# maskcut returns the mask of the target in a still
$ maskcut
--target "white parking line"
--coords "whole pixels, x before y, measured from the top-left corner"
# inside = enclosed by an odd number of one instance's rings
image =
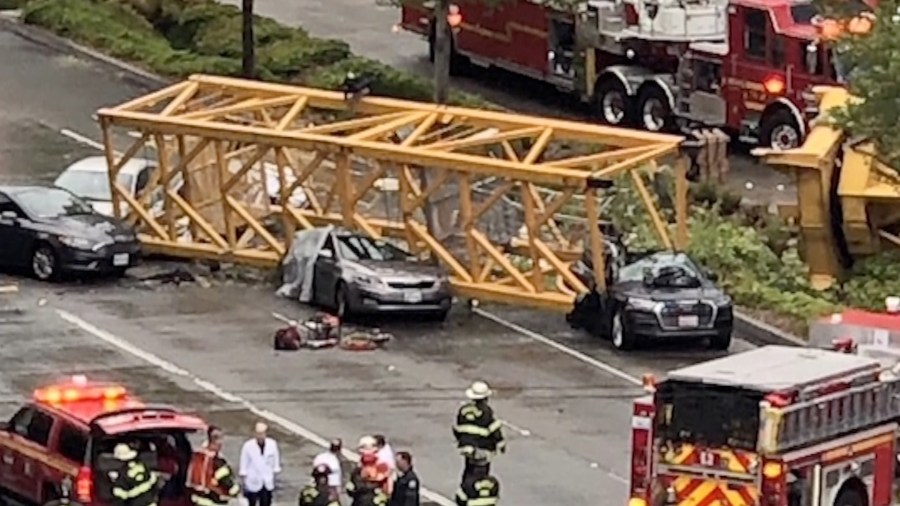
[[[509,321],[495,314],[476,307],[471,309],[473,312],[485,318],[510,329],[530,339],[548,346],[586,364],[608,373],[634,385],[643,385],[642,380],[630,374],[625,371],[603,362],[584,353],[564,345],[548,337]]]
[[[76,142],[80,143],[98,150],[104,150],[104,145],[101,143],[90,138],[80,134],[74,131],[64,128],[59,131],[60,134],[73,140]]]
[[[190,380],[205,391],[226,401],[240,405],[257,416],[280,426],[285,430],[294,434],[323,448],[327,448],[330,444],[328,440],[315,432],[271,411],[260,408],[244,398],[224,390],[212,383],[201,378],[190,372],[153,354],[135,346],[121,338],[90,323],[75,315],[64,310],[56,309],[57,314],[64,320],[78,327],[93,336],[118,349],[172,374],[184,377]],[[421,488],[421,494],[424,498],[441,506],[456,506],[454,501],[431,490]],[[358,455],[344,448],[342,452],[344,457],[356,463],[359,459]]]

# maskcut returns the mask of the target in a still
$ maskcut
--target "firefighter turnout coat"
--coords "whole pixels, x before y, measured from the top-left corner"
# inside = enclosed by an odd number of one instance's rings
[[[191,499],[193,504],[197,506],[214,506],[226,504],[230,498],[237,497],[240,491],[235,474],[225,460],[215,452],[203,447],[193,453],[188,469],[187,487],[191,490]]]
[[[346,491],[352,501],[350,506],[387,506],[389,498],[382,488],[376,484],[369,482],[363,478],[363,468],[358,466],[350,473],[350,479],[346,486]]]
[[[117,505],[126,506],[151,506],[157,503],[159,484],[158,475],[139,460],[133,459],[123,463],[117,471],[109,472],[112,483],[112,495]]]
[[[298,506],[339,506],[340,503],[335,499],[331,498],[331,488],[326,484],[321,485],[309,484],[300,491],[298,502]]]
[[[494,506],[498,504],[499,496],[499,482],[492,476],[486,476],[475,479],[469,479],[464,482],[457,493],[455,499],[457,506]]]
[[[504,449],[505,442],[502,430],[502,422],[496,419],[490,406],[484,402],[470,401],[461,406],[456,416],[456,424],[452,429],[457,442],[458,451],[465,456],[472,456],[476,450],[482,450],[493,454]]]

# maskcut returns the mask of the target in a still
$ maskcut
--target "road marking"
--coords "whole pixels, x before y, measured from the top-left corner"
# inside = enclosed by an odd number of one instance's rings
[[[643,385],[642,380],[630,374],[625,371],[603,362],[584,353],[564,345],[550,338],[514,323],[507,320],[499,316],[476,307],[471,309],[475,313],[487,319],[521,334],[533,340],[551,347],[580,361],[586,364],[604,371],[625,381],[638,386]]]
[[[63,319],[108,344],[172,374],[184,377],[190,380],[205,391],[226,401],[240,405],[257,416],[280,426],[285,430],[313,443],[323,448],[328,448],[330,443],[327,439],[287,418],[265,409],[260,408],[249,401],[225,390],[176,365],[140,348],[113,334],[100,328],[65,310],[57,309],[57,314]],[[455,506],[455,502],[448,498],[428,489],[420,488],[421,496],[441,506]],[[347,449],[343,449],[342,453],[344,457],[353,462],[359,462],[359,456]]]
[[[60,134],[69,138],[79,143],[93,148],[99,150],[104,150],[104,146],[103,144],[83,135],[68,129],[63,128],[59,130]]]

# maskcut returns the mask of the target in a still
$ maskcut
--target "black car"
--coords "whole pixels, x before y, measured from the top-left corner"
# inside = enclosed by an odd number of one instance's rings
[[[567,317],[571,325],[610,338],[617,349],[628,350],[654,339],[706,339],[712,349],[725,350],[730,346],[733,327],[733,302],[715,283],[715,275],[706,272],[683,253],[666,251],[652,253],[624,260],[617,269],[607,269],[607,289],[602,293],[594,290],[579,297],[573,310]],[[572,271],[590,287],[594,284],[586,277],[592,270],[585,258],[573,264]]]
[[[135,264],[140,254],[140,246],[134,231],[128,226],[116,219],[99,214],[87,203],[68,191],[60,188],[39,186],[0,186],[0,265],[17,268],[26,267],[40,280],[51,280],[66,271],[124,274],[125,270]]]

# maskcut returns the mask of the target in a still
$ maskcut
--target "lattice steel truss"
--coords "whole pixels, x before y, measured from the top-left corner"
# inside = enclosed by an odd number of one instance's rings
[[[457,293],[467,297],[564,309],[570,307],[574,293],[586,288],[569,270],[569,262],[580,256],[587,241],[597,271],[603,273],[602,240],[598,227],[585,224],[600,222],[603,189],[616,177],[629,172],[665,246],[684,246],[686,239],[686,158],[680,155],[681,137],[597,126],[551,119],[371,97],[346,99],[341,93],[213,76],[193,76],[188,80],[98,113],[107,150],[115,211],[137,224],[146,250],[162,254],[273,266],[284,256],[295,229],[334,224],[356,229],[375,237],[401,238],[415,254],[431,253],[448,268]],[[652,168],[668,156],[676,163],[676,241],[670,238],[668,225],[656,206],[640,168]],[[136,198],[116,181],[124,162],[147,151],[148,144],[155,149],[158,166],[147,188]]]

